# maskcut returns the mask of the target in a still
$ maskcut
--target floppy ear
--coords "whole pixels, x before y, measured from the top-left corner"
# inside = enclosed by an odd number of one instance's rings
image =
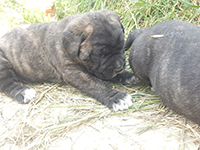
[[[73,32],[72,28],[71,27],[67,27],[64,31],[63,33],[62,40],[64,48],[68,54],[72,59],[75,59],[78,55],[80,47],[81,42],[82,44],[83,39],[82,32]]]
[[[84,60],[89,57],[89,54],[90,56],[92,50],[92,46],[90,42],[92,34],[94,29],[93,29],[92,25],[88,25],[84,30],[83,34],[84,40],[82,42],[80,46],[79,55],[78,53],[79,59]]]
[[[125,43],[125,47],[124,48],[126,52],[131,46],[136,37],[134,37],[134,32],[131,32],[128,36],[128,37]]]
[[[120,24],[120,26],[122,30],[123,34],[124,32],[124,28],[120,21],[120,20],[118,16],[112,16],[114,15],[110,16],[110,19],[112,22],[118,24],[116,23]]]
[[[93,29],[91,25],[87,25],[89,26],[69,26],[64,30],[62,39],[63,45],[66,51],[71,58],[74,59],[77,57],[80,59],[84,59],[89,56],[90,52],[91,54],[91,49],[89,45],[89,40],[91,35],[93,31]]]
[[[111,23],[116,24],[120,24],[120,26],[122,30],[123,34],[124,32],[124,28],[120,21],[120,19],[118,15],[112,11],[108,10],[105,11],[107,12],[103,14],[105,14],[110,17],[107,17],[110,19]]]
[[[129,34],[127,39],[125,43],[125,48],[124,46],[125,51],[129,49],[134,41],[139,35],[143,33],[144,30],[146,30],[146,28],[141,28],[143,29],[137,29],[133,31]]]

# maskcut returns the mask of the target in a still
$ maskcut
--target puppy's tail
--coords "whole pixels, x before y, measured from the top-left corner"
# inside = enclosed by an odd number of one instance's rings
[[[146,28],[141,28],[143,29],[138,29],[133,31],[129,34],[127,39],[125,43],[125,47],[124,48],[126,52],[131,46],[134,41]]]

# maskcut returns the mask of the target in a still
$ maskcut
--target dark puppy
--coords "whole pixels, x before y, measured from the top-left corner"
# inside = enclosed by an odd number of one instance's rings
[[[193,24],[181,21],[176,20],[172,20],[161,23],[151,27],[133,31],[129,36],[126,43],[126,50],[131,46],[131,50],[129,60],[132,69],[135,75],[139,78],[144,82],[152,86],[155,91],[160,97],[163,102],[173,110],[187,117],[200,125],[200,42],[199,38],[200,32],[200,27]]]
[[[100,10],[102,11],[91,12],[70,16],[58,22],[48,23],[43,23],[24,25],[16,27],[11,30],[0,39],[0,90],[21,103],[28,103],[35,95],[35,91],[25,86],[21,85],[18,81],[29,82],[33,83],[38,82],[66,82],[94,98],[114,111],[128,109],[132,104],[130,95],[126,93],[117,91],[110,88],[105,85],[101,80],[119,80],[125,83],[130,83],[134,77],[130,73],[124,72],[125,62],[125,57],[123,48],[124,38],[123,28],[118,17],[114,12],[107,10]],[[125,78],[128,76],[127,81]]]

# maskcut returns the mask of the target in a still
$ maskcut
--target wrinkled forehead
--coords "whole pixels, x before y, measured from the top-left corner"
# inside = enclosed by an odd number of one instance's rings
[[[107,10],[101,10],[103,11],[98,11],[91,14],[90,18],[90,22],[97,28],[95,29],[102,30],[103,30],[109,33],[110,32],[114,31],[115,30],[121,30],[123,33],[123,28],[121,23],[120,20],[119,16],[115,13],[111,11]]]
[[[91,45],[100,46],[105,46],[117,49],[121,49],[123,48],[124,40],[124,32],[123,27],[117,14],[111,11],[107,11],[101,11],[92,13],[90,17],[89,16],[90,23],[89,23],[93,29],[91,30],[93,31],[90,37],[90,41]]]
[[[122,28],[118,26],[118,28],[113,28],[109,26],[113,26],[111,25],[105,25],[99,28],[95,28],[93,34],[91,38],[91,44],[94,45],[104,45],[114,47],[119,47],[123,46],[124,42],[124,35],[123,30]]]
[[[94,35],[91,40],[91,44],[97,46],[112,48],[119,49],[121,50],[123,48],[124,40],[124,36],[122,32],[114,31],[112,32],[118,32],[114,34],[113,33],[111,34],[106,33],[108,32],[100,33],[98,35]]]

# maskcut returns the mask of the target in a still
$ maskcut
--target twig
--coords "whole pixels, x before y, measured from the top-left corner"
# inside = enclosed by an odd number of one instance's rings
[[[200,139],[200,134],[193,129],[188,123],[187,126],[193,133],[196,137]]]
[[[55,88],[59,86],[59,84],[55,84],[55,85],[51,87],[46,90],[41,94],[40,93],[40,97],[31,103],[32,105],[28,111],[26,116],[28,117],[32,111],[33,109],[34,111],[35,106],[40,102],[45,95],[46,93]]]
[[[183,122],[184,125],[182,129],[181,138],[181,144],[179,146],[179,150],[184,150],[185,148],[185,142],[184,144],[185,140],[185,131],[186,119],[184,119],[184,124]]]
[[[44,129],[49,129],[53,130],[54,129],[66,127],[71,126],[75,124],[81,123],[83,121],[93,118],[93,117],[98,115],[102,113],[103,112],[105,111],[103,109],[102,111],[94,114],[92,114],[88,116],[82,118],[74,121],[61,124],[57,125],[58,126],[47,127]]]
[[[164,114],[167,114],[162,116],[163,117],[159,117],[161,118],[156,121],[150,124],[146,127],[144,127],[144,130],[143,128],[140,132],[139,130],[139,135],[140,135],[152,128],[153,126],[160,122],[165,118],[171,115],[172,113],[173,115],[173,111],[168,111]]]
[[[45,95],[46,93],[55,88],[59,86],[59,84],[56,84],[52,86],[46,90],[41,94],[40,93],[40,97],[37,99],[35,100],[37,101],[34,101],[30,104],[34,105],[38,104],[42,99]]]

